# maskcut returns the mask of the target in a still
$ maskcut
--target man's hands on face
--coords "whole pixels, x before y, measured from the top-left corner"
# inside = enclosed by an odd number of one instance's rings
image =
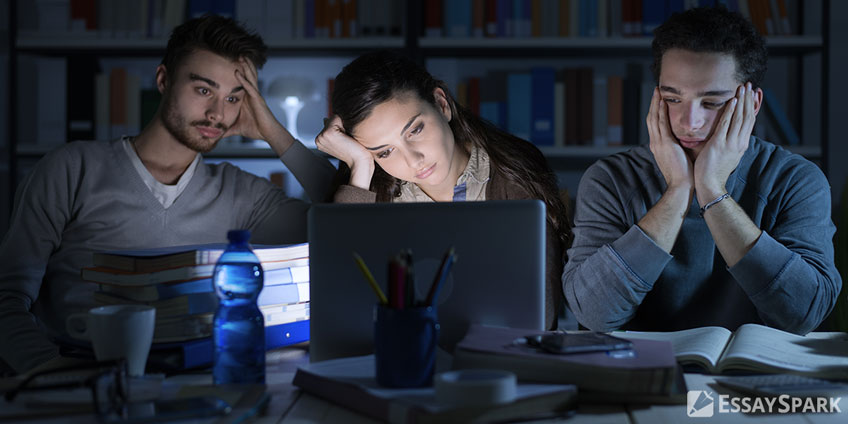
[[[701,207],[726,192],[725,186],[730,174],[737,166],[749,144],[750,136],[754,126],[756,115],[754,108],[754,91],[750,82],[739,86],[735,97],[728,102],[714,131],[695,161],[694,168],[696,194]]]
[[[662,99],[658,88],[655,87],[647,122],[650,139],[650,148],[670,190],[675,189],[694,189],[698,196],[699,204],[703,205],[726,192],[725,185],[731,172],[735,169],[748,147],[756,116],[754,105],[755,92],[749,83],[738,86],[736,96],[728,102],[711,137],[706,141],[704,147],[693,162],[689,158],[679,144],[670,127],[666,103]]]
[[[650,142],[650,149],[667,184],[667,190],[685,190],[691,193],[695,186],[692,162],[678,142],[671,129],[668,115],[667,106],[660,93],[659,88],[655,86],[648,115],[646,119]]]
[[[291,138],[287,131],[276,119],[258,89],[258,73],[254,64],[246,58],[240,58],[235,73],[237,79],[245,89],[245,95],[242,101],[238,118],[228,130],[224,136],[241,135],[247,138],[265,140],[274,147],[274,143]]]

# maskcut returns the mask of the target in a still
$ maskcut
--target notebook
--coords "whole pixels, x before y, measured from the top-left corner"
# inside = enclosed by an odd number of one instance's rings
[[[440,326],[440,346],[450,353],[472,323],[500,326],[544,330],[545,230],[545,206],[540,200],[513,200],[509,201],[383,204],[334,204],[314,205],[310,210],[308,224],[311,294],[310,360],[315,361],[373,353],[373,312],[378,299],[357,267],[352,255],[355,251],[362,257],[382,289],[386,291],[388,259],[405,247],[413,250],[416,299],[425,299],[445,251],[453,245],[457,260],[436,301]]]

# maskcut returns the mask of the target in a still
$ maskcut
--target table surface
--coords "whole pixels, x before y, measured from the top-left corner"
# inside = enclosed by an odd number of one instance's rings
[[[267,414],[256,421],[262,423],[375,423],[379,422],[333,403],[303,392],[290,384],[298,365],[308,363],[308,350],[305,345],[269,352],[267,377],[269,389],[272,397]],[[841,414],[760,414],[720,413],[717,408],[712,418],[691,418],[686,415],[686,405],[647,405],[601,404],[579,405],[576,415],[567,418],[537,421],[533,423],[549,423],[560,422],[572,424],[593,423],[621,424],[630,423],[647,424],[684,422],[703,423],[810,423],[819,424],[848,422],[848,397],[839,403]],[[715,383],[715,376],[700,374],[685,374],[688,390],[708,390],[717,394],[727,394],[731,396],[743,396]]]
[[[264,415],[246,421],[266,424],[293,423],[376,423],[377,421],[330,402],[303,392],[291,384],[297,367],[308,363],[308,343],[268,351],[266,359],[266,374],[267,392],[271,397]],[[566,418],[537,421],[533,423],[545,423],[562,422],[571,424],[594,423],[622,424],[629,423],[647,424],[687,422],[698,423],[806,423],[819,424],[848,422],[848,395],[839,405],[843,412],[835,414],[762,414],[720,413],[716,407],[714,416],[707,418],[686,417],[686,405],[604,404],[579,404],[576,414]],[[688,390],[708,390],[718,395],[742,396],[715,383],[715,376],[700,374],[685,374]],[[211,384],[211,375],[207,373],[174,376],[166,379],[164,384],[171,389],[182,385]],[[96,422],[92,415],[75,415],[44,419],[22,421],[29,423],[81,423]],[[227,423],[238,419],[246,410],[242,408],[227,416],[216,419],[199,419],[178,421],[182,423]]]

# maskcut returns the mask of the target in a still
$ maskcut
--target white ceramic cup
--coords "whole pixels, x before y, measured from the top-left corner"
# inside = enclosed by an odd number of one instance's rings
[[[76,338],[91,340],[96,358],[101,361],[124,358],[127,360],[129,374],[134,377],[143,375],[153,336],[155,320],[155,307],[140,305],[109,305],[90,309],[88,313],[79,313],[68,316],[66,320],[66,329],[69,335]]]

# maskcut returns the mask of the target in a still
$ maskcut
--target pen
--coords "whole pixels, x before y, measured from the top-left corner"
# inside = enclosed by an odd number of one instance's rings
[[[446,252],[439,269],[430,288],[430,290],[424,304],[432,306],[438,298],[439,291],[446,280],[452,266],[456,259],[455,249],[452,245]]]
[[[374,291],[378,298],[381,304],[387,304],[387,299],[385,295],[377,283],[361,257],[355,252],[353,252],[353,256],[356,263],[366,280]]]

